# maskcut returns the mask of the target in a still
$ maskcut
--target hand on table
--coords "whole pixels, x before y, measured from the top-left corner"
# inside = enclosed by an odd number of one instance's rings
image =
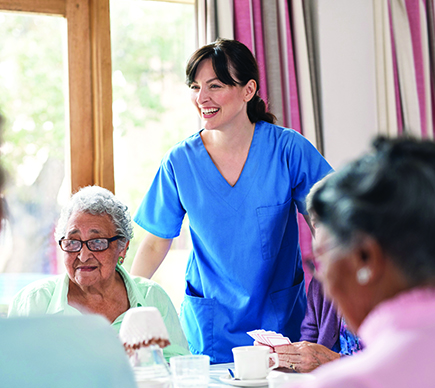
[[[339,354],[329,349],[322,345],[305,341],[300,342],[296,342],[286,345],[280,345],[273,348],[278,355],[279,359],[279,367],[283,367],[295,370],[296,372],[303,373],[309,372],[321,365],[336,359],[341,358]]]

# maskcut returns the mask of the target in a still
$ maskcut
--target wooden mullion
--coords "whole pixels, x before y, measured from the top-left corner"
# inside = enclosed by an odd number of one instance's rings
[[[91,57],[90,30],[90,10],[88,0],[67,0],[66,15],[68,27],[68,57],[69,79],[70,135],[71,191],[75,192],[82,187],[94,184],[94,174],[93,170],[94,158],[93,119],[92,86]]]
[[[109,0],[91,0],[90,5],[91,49],[92,69],[93,107],[94,161],[94,176],[95,184],[106,188],[114,192],[115,188],[114,177],[113,152],[112,97],[112,77],[111,54],[110,25],[110,17]]]
[[[112,112],[112,102],[110,21],[109,0],[0,0],[0,10],[63,16],[67,19],[68,41],[69,105],[69,148],[70,155],[65,156],[70,161],[71,181],[71,191],[74,192],[84,186],[97,184],[114,192],[113,139]]]

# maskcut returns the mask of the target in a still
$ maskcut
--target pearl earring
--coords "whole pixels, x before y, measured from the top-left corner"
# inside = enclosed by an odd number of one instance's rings
[[[366,267],[363,267],[358,270],[356,275],[357,281],[360,285],[366,285],[370,279],[372,274],[370,269]]]

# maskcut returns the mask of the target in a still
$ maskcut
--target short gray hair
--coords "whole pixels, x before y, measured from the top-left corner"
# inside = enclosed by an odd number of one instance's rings
[[[116,233],[123,236],[127,240],[133,239],[133,229],[131,221],[131,217],[127,206],[122,203],[111,191],[98,186],[88,186],[81,189],[71,197],[67,204],[63,207],[55,233],[55,238],[57,241],[66,235],[66,226],[72,214],[76,212],[88,213],[94,215],[101,215],[108,214],[111,218],[116,229]]]

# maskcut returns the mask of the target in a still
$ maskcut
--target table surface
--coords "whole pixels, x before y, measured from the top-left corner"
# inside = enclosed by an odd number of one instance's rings
[[[246,385],[243,385],[241,380],[237,380],[237,387],[248,387],[267,388],[270,381],[276,388],[278,382],[283,382],[283,379],[294,382],[304,380],[308,378],[313,379],[314,377],[309,374],[300,374],[295,372],[291,372],[286,369],[280,369],[272,370],[269,374],[268,379],[261,380],[265,383],[257,385],[257,381],[253,382],[252,380],[248,380]],[[234,370],[234,363],[226,363],[222,364],[214,364],[210,365],[209,381],[208,388],[230,388],[235,386],[229,382],[227,383],[220,380],[220,378],[229,376],[228,368]],[[137,380],[138,387],[151,387],[145,383],[141,385],[141,380]]]
[[[227,384],[222,383],[219,378],[224,375],[228,374],[228,368],[234,370],[234,363],[228,363],[226,364],[216,364],[210,365],[210,380],[209,387],[229,387],[229,385]]]
[[[312,374],[308,373],[301,374],[296,372],[292,372],[287,369],[280,368],[270,371],[268,378],[264,385],[255,385],[257,388],[268,387],[270,382],[275,387],[285,382],[288,384],[293,383],[299,383],[308,380],[316,379]],[[210,366],[210,375],[209,388],[228,388],[234,386],[231,384],[222,382],[219,377],[225,376],[229,376],[228,367],[234,371],[234,363],[227,363],[225,364],[215,364]],[[239,380],[237,386],[242,387],[252,387],[252,384],[244,385]]]
[[[234,370],[234,363],[226,363],[224,364],[216,364],[210,365],[210,378],[209,387],[218,388],[216,387],[223,388],[227,388],[232,386],[232,385],[224,383],[220,380],[220,377],[223,376],[229,375],[228,369],[231,368],[230,369]],[[265,387],[269,386],[267,384],[263,386]]]

